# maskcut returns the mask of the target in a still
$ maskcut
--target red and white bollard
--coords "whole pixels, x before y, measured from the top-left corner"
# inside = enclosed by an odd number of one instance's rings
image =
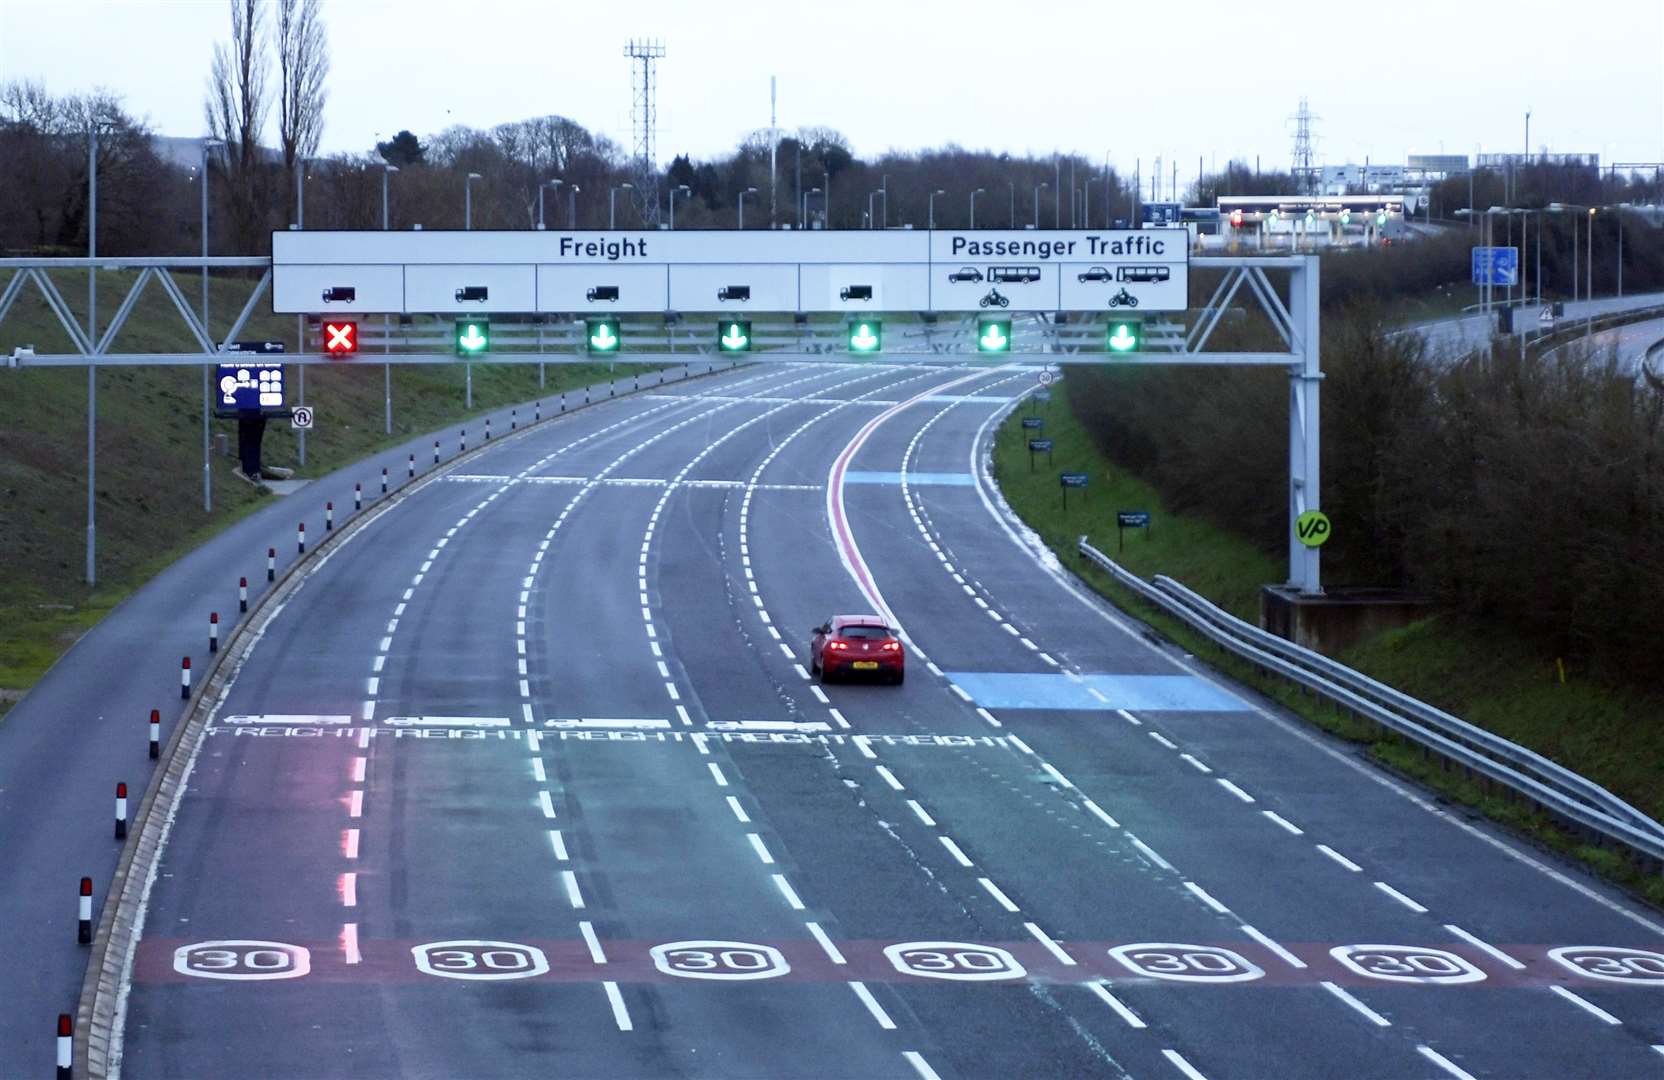
[[[268,583],[275,581],[275,548],[268,548],[267,561],[267,579]]]
[[[354,499],[354,506],[355,512],[362,510],[362,495],[361,484],[355,482]]]
[[[437,465],[440,461],[440,444],[439,440],[435,440],[433,445],[434,455],[434,464]]]
[[[217,612],[211,612],[209,622],[209,653],[217,653],[218,648],[219,628],[219,621]]]
[[[299,522],[297,529],[297,545],[299,554],[304,554],[305,550],[305,529],[304,522]]]
[[[150,715],[148,729],[149,758],[154,760],[159,758],[159,735],[160,725],[159,710],[152,709]]]
[[[333,530],[333,502],[329,500],[326,504],[326,532]]]
[[[464,428],[459,430],[459,452],[466,452],[466,429]]]
[[[412,452],[409,456],[408,466],[407,479],[413,479],[415,474],[414,454]]]
[[[80,880],[78,912],[78,944],[90,944],[92,940],[92,878],[83,876]]]
[[[239,577],[239,611],[245,614],[248,610],[248,589],[246,577]]]
[[[59,1014],[57,1021],[56,1057],[57,1063],[57,1080],[73,1080],[73,1033],[72,1018],[70,1014]]]
[[[116,786],[116,801],[115,838],[124,839],[127,835],[127,786],[125,782],[118,782]]]
[[[187,656],[182,659],[181,674],[181,699],[188,700],[190,696],[191,666],[190,658]]]
[[[388,469],[383,466],[381,478],[381,494],[386,495],[388,491]]]

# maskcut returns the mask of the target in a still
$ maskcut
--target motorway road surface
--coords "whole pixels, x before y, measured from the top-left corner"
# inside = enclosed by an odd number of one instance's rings
[[[1440,805],[1195,664],[1076,586],[1009,516],[984,471],[993,426],[1033,384],[1033,372],[877,363],[751,367],[602,404],[499,444],[383,512],[321,559],[263,631],[215,710],[157,871],[125,1004],[122,1073],[129,1077],[637,1077],[1626,1077],[1664,1074],[1664,923],[1576,872]],[[894,618],[912,649],[905,686],[819,685],[804,670],[807,629],[832,614],[867,610]]]
[[[1481,347],[1488,343],[1497,324],[1495,315],[1472,314],[1437,320],[1406,328],[1420,331],[1425,337],[1434,356],[1451,356]],[[1561,323],[1571,323],[1581,319],[1606,315],[1664,304],[1664,292],[1620,297],[1608,297],[1565,303]],[[1533,333],[1537,330],[1536,306],[1526,306],[1520,313],[1522,327]]]

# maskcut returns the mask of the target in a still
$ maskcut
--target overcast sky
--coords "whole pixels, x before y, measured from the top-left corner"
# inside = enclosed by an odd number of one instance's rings
[[[567,116],[630,147],[630,67],[621,50],[631,36],[660,38],[658,157],[719,155],[769,120],[769,76],[779,76],[779,125],[825,125],[843,132],[859,155],[958,144],[1021,153],[1073,150],[1128,170],[1141,157],[1146,177],[1156,156],[1180,165],[1181,185],[1193,177],[1199,156],[1221,166],[1232,156],[1286,169],[1298,99],[1307,95],[1316,123],[1318,162],[1402,162],[1407,152],[1517,151],[1524,147],[1527,108],[1532,148],[1599,153],[1604,161],[1664,161],[1664,0],[1493,3],[1411,0],[1369,5],[1284,1],[1181,4],[932,2],[580,2],[553,0],[325,0],[332,59],[323,150],[359,152],[403,127],[424,136],[455,123],[478,127],[550,113]],[[56,94],[108,87],[164,135],[198,136],[212,45],[230,34],[226,0],[0,0],[0,79],[37,78]]]

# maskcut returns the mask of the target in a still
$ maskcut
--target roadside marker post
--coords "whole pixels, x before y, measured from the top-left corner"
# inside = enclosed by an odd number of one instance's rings
[[[127,786],[125,782],[118,782],[116,786],[116,806],[115,829],[114,834],[116,839],[125,839],[127,835]]]
[[[440,442],[436,439],[433,445],[433,450],[434,464],[437,465],[440,463]]]
[[[305,529],[304,522],[299,522],[297,529],[297,545],[299,554],[304,554],[305,550]]]
[[[381,482],[381,493],[384,497],[388,492],[388,468],[384,466],[382,469]]]
[[[219,620],[217,612],[211,612],[209,619],[209,652],[212,654],[218,652]]]
[[[57,1080],[73,1080],[73,1027],[71,1014],[59,1014],[57,1021],[57,1037],[56,1042]]]
[[[150,759],[155,760],[159,758],[159,735],[160,725],[159,710],[152,709],[150,715],[148,729],[148,755]]]
[[[517,430],[517,409],[511,408],[511,431]]]
[[[240,613],[247,613],[248,609],[248,586],[246,577],[239,577],[239,609]]]
[[[326,532],[332,531],[333,527],[333,502],[329,500],[326,504]]]
[[[459,429],[459,453],[466,452],[466,428]]]
[[[182,658],[181,671],[181,700],[189,700],[190,694],[191,670],[190,672],[191,662],[189,656]]]
[[[536,403],[534,417],[535,421],[540,422],[541,420],[541,402],[539,399]]]
[[[355,482],[354,495],[354,508],[355,512],[361,511],[362,507],[362,492],[360,483]]]
[[[484,423],[484,441],[488,442],[491,437],[491,424],[490,417],[486,416]]]
[[[78,926],[77,939],[79,944],[88,945],[92,940],[92,878],[83,876],[80,880],[78,907]]]
[[[275,548],[269,547],[267,555],[267,582],[271,583],[275,581]]]
[[[413,479],[415,474],[414,453],[409,454],[407,479]]]

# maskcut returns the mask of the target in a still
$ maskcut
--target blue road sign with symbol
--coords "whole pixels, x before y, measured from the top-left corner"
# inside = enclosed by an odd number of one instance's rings
[[[215,412],[222,416],[262,413],[269,414],[286,412],[284,389],[283,364],[258,362],[238,364],[217,364],[217,390]]]
[[[1477,246],[1471,249],[1471,265],[1472,283],[1476,285],[1513,286],[1518,285],[1519,259],[1519,247],[1495,247]]]

